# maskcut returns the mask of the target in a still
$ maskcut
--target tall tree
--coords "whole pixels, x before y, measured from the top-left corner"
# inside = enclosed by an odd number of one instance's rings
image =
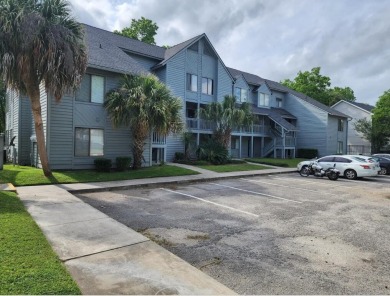
[[[311,69],[311,71],[299,71],[297,75],[294,80],[286,79],[280,82],[284,85],[288,87],[304,94],[326,105],[330,106],[341,100],[354,101],[355,99],[354,93],[352,89],[348,87],[343,88],[339,87],[331,88],[331,79],[328,77],[320,74],[321,67],[316,67]]]
[[[156,45],[154,37],[157,33],[158,28],[157,24],[152,21],[152,20],[141,17],[142,18],[137,20],[132,18],[131,22],[130,27],[124,27],[121,31],[115,30],[114,33],[120,35],[141,41],[149,44]]]
[[[83,33],[81,25],[71,17],[68,3],[64,0],[1,0],[0,5],[0,72],[7,87],[26,93],[31,102],[37,140],[38,151],[45,176],[50,176],[51,172],[46,151],[41,111],[40,94],[40,85],[44,86],[47,93],[59,101],[65,91],[76,89],[86,68],[87,60],[86,48],[83,42]]]
[[[0,77],[0,133],[3,133],[5,130],[5,121],[6,111],[5,113],[6,105],[6,93],[4,85]]]
[[[355,130],[361,134],[363,138],[370,142],[372,146],[372,153],[378,152],[387,144],[389,144],[390,138],[390,90],[386,90],[382,96],[380,96],[378,101],[375,107],[372,111],[373,113],[372,120],[361,119],[354,123]]]
[[[105,106],[115,126],[124,125],[130,128],[132,136],[133,169],[139,169],[142,165],[144,146],[149,135],[154,131],[161,135],[166,135],[172,132],[176,133],[182,130],[183,124],[181,117],[181,111],[182,107],[181,102],[178,98],[173,97],[168,87],[158,80],[157,76],[151,75],[144,76],[124,76],[118,89],[111,91],[107,96]]]
[[[383,139],[384,143],[380,148],[386,144],[390,141],[390,89],[382,94],[376,104],[372,112],[373,112],[372,120],[373,124],[373,130]]]
[[[213,132],[214,139],[222,145],[227,149],[228,149],[230,142],[232,132],[235,128],[246,127],[250,126],[253,122],[254,119],[250,109],[249,104],[244,102],[240,105],[236,104],[236,96],[225,95],[223,102],[213,102],[204,108],[200,109],[200,117],[203,119],[212,121],[215,125]]]

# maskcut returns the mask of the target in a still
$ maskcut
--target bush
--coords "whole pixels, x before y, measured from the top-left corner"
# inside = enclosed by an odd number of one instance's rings
[[[94,160],[95,167],[98,172],[109,172],[111,168],[112,164],[112,161],[110,159],[102,158],[98,158]]]
[[[174,157],[174,162],[177,162],[185,160],[185,154],[181,152],[175,152]]]
[[[297,152],[297,157],[300,158],[305,158],[309,159],[313,158],[318,157],[318,151],[317,149],[313,149],[306,148],[302,149],[298,149]]]
[[[228,150],[222,145],[216,141],[212,139],[207,142],[201,145],[197,150],[197,155],[199,160],[202,160],[207,161],[215,165],[224,164],[228,163],[230,160],[229,153],[228,155]]]
[[[116,167],[118,171],[124,171],[129,169],[131,164],[132,158],[128,156],[123,156],[125,157],[116,157]]]

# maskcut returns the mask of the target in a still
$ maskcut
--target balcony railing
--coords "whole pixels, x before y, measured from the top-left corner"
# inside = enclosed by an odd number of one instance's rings
[[[187,129],[193,129],[191,130],[197,129],[202,130],[206,130],[209,131],[214,129],[215,123],[211,121],[194,118],[186,118]],[[232,131],[236,133],[257,134],[269,134],[270,130],[270,126],[266,125],[264,125],[254,124],[254,125],[247,127],[237,128]]]
[[[294,137],[288,136],[286,137],[285,138],[285,146],[294,147],[295,147],[296,143],[295,145],[296,138]]]
[[[198,119],[192,118],[187,118],[186,120],[188,130],[189,129],[198,129]]]
[[[152,135],[152,144],[165,145],[166,143],[166,136],[161,135],[156,132],[153,132]]]

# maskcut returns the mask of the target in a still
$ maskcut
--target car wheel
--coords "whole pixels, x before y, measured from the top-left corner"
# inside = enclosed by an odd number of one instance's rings
[[[380,175],[386,175],[388,172],[386,167],[381,167],[381,170],[379,172]]]
[[[353,179],[357,179],[357,175],[356,171],[352,170],[353,169],[349,169],[344,172],[344,176],[348,179],[352,180]]]

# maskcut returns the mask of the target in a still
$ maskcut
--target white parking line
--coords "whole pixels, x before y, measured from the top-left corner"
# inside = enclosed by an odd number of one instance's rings
[[[189,197],[202,201],[208,203],[234,211],[249,215],[255,217],[259,218],[259,215],[248,212],[231,207],[224,205],[220,204],[210,201],[188,194],[176,191],[170,190],[165,188],[161,188],[162,190],[173,193]]]
[[[322,183],[314,181],[308,181],[302,180],[299,178],[289,178],[275,177],[272,179],[279,179],[291,181],[298,181],[301,183],[309,184],[324,185],[329,186],[329,182],[322,182]],[[342,186],[344,188],[354,188],[356,187],[345,186],[344,184],[350,181],[351,180],[345,181],[347,180],[339,180],[337,181],[330,181],[333,182],[341,182],[342,184],[337,185],[333,185],[336,183],[332,183],[331,188],[340,187]],[[318,178],[317,180],[322,180]],[[303,177],[301,178],[305,178],[307,177]]]
[[[250,182],[261,183],[270,185],[274,185],[280,187],[285,187],[289,188],[302,190],[307,191],[318,193],[320,192],[317,190],[313,190],[305,188],[300,187],[296,187],[288,185],[283,185],[275,183],[266,182],[257,180],[254,180],[242,178],[240,179],[246,181]],[[337,195],[335,194],[327,194],[330,195]]]
[[[214,185],[223,187],[233,189],[240,191],[246,192],[258,195],[265,196],[277,199],[284,200],[290,202],[298,203],[302,203],[303,202],[288,199],[281,197],[271,195],[257,192],[243,189],[229,186],[215,183],[209,183]]]

